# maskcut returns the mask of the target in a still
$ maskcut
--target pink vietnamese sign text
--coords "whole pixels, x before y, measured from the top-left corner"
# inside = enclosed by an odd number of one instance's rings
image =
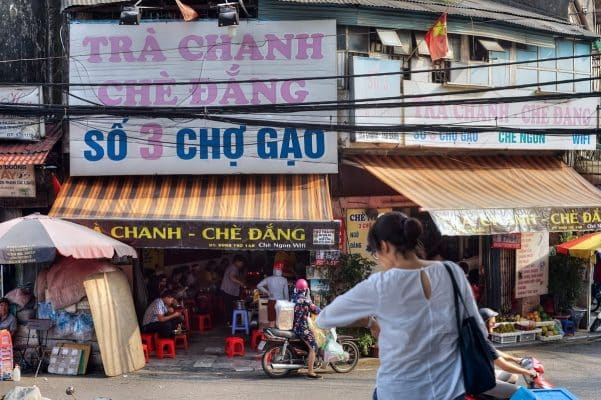
[[[216,21],[178,22],[150,22],[135,26],[117,26],[98,23],[73,23],[70,27],[70,105],[100,104],[115,107],[167,107],[196,108],[193,118],[144,117],[114,118],[101,115],[70,121],[70,151],[72,171],[78,175],[104,175],[274,173],[337,173],[337,132],[301,127],[303,122],[328,126],[337,122],[337,111],[310,111],[282,114],[228,114],[221,117],[238,117],[251,121],[239,124],[203,119],[204,107],[287,104],[337,100],[336,79],[302,79],[307,76],[336,76],[336,26],[334,20],[317,21],[249,21],[239,25],[235,38],[226,34],[227,30],[216,27]],[[295,127],[273,127],[271,120],[295,122]]]

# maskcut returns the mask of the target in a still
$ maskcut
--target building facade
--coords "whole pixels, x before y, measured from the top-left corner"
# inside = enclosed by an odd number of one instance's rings
[[[327,259],[341,238],[343,251],[366,253],[362,239],[370,222],[381,210],[400,209],[423,220],[427,228],[426,247],[457,261],[465,259],[484,274],[486,304],[507,311],[520,299],[533,300],[546,292],[545,265],[535,279],[519,278],[531,275],[531,263],[516,248],[536,241],[538,252],[553,242],[553,232],[597,230],[601,194],[558,158],[570,151],[594,151],[597,143],[599,104],[591,55],[597,35],[591,30],[591,16],[580,1],[531,2],[474,0],[467,6],[454,4],[350,0],[346,2],[259,0],[239,9],[241,23],[236,29],[216,28],[219,10],[191,0],[186,3],[197,11],[201,19],[181,23],[178,8],[140,9],[141,25],[118,25],[122,1],[66,0],[61,11],[68,17],[70,106],[73,117],[70,123],[70,176],[65,193],[53,209],[53,214],[80,221],[117,236],[128,231],[139,247],[181,248],[252,250],[251,229],[270,224],[286,232],[306,221],[312,222],[298,248],[315,252],[308,259]],[[446,13],[449,49],[444,59],[433,61],[424,35]],[[187,224],[195,225],[174,241],[163,240],[165,229],[178,229]],[[220,224],[218,239],[195,239],[205,229],[213,229]],[[244,240],[231,231],[238,220],[247,221]],[[260,245],[270,251],[278,250],[279,243],[269,238]],[[287,193],[251,202],[262,192]],[[303,212],[309,199],[318,205],[312,215]],[[158,221],[175,221],[173,226],[155,226]],[[313,189],[295,178],[317,182]],[[131,195],[145,199],[132,207]],[[123,229],[128,218],[139,225]],[[191,205],[178,199],[199,198]],[[293,241],[284,235],[283,240],[289,247]]]

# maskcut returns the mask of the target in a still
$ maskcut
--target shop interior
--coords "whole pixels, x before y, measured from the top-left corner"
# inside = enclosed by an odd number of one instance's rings
[[[243,307],[251,312],[250,329],[267,326],[266,312],[261,305],[260,298],[265,296],[256,289],[256,285],[263,279],[271,275],[275,264],[280,262],[283,266],[282,275],[288,280],[290,295],[296,279],[306,277],[307,266],[311,263],[309,251],[284,252],[263,251],[230,252],[226,251],[187,249],[141,249],[140,258],[145,284],[146,303],[148,304],[158,297],[163,290],[174,290],[177,294],[177,306],[181,309],[186,309],[188,315],[187,328],[194,331],[199,329],[194,324],[193,315],[210,314],[215,327],[225,327],[225,306],[219,291],[225,270],[231,265],[236,254],[244,258],[244,265],[239,274],[246,287],[240,289],[240,298],[242,302],[237,302],[236,307]]]

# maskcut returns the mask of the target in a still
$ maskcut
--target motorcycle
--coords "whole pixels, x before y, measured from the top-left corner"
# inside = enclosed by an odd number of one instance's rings
[[[533,357],[523,357],[520,362],[520,366],[525,369],[533,369],[537,372],[537,376],[533,378],[529,375],[522,375],[528,389],[549,389],[555,387],[545,379],[543,375],[544,373],[544,368],[541,362],[537,359]],[[464,400],[502,400],[485,394],[480,394],[478,395],[466,395]],[[516,385],[516,391],[520,387]]]
[[[304,342],[292,331],[275,329],[276,328],[265,328],[264,331],[265,340],[260,342],[258,350],[263,353],[262,358],[262,367],[267,376],[271,378],[282,378],[299,369],[307,368],[309,350]],[[336,362],[326,363],[320,351],[316,356],[315,368],[319,369],[328,363],[336,373],[347,373],[353,370],[358,363],[359,355],[359,350],[352,337],[340,335],[336,340],[342,347],[344,351],[349,356],[344,360]]]

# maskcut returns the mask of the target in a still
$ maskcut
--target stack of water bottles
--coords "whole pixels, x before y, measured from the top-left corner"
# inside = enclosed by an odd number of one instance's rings
[[[9,330],[0,330],[0,380],[7,380],[12,379],[13,369],[13,349],[11,336]]]

